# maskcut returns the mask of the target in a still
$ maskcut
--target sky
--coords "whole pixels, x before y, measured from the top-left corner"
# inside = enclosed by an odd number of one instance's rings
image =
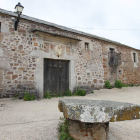
[[[50,22],[51,22],[78,30],[93,34],[102,37],[115,41],[119,42],[137,49],[140,49],[140,0],[19,0],[0,0],[0,8],[11,11],[15,11],[14,10],[15,5],[19,2],[24,6],[23,14],[26,15],[44,20]]]

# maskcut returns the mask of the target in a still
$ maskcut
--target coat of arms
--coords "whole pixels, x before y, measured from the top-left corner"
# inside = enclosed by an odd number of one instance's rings
[[[56,45],[54,51],[55,55],[59,57],[62,55],[62,47],[60,45]]]

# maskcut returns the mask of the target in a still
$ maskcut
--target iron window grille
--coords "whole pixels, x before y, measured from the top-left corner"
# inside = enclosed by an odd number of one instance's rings
[[[115,51],[110,51],[109,54],[109,66],[114,67],[112,66],[117,66],[121,64],[121,53],[113,52]]]

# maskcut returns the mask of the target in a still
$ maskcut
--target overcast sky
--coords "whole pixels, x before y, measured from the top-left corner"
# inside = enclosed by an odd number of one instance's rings
[[[13,0],[0,0],[0,8],[11,11],[15,11],[14,10],[15,5],[19,2],[24,6],[23,14],[26,15],[44,20],[51,22],[68,27],[69,27],[89,33],[96,35],[122,43],[138,49],[140,49],[140,0],[19,0],[21,1]],[[101,30],[103,29],[130,29],[128,30]],[[96,28],[100,28],[100,30],[98,29],[93,29]],[[91,29],[86,29],[88,28],[93,28]],[[132,29],[137,29],[135,30],[130,30]],[[73,28],[76,27],[78,28]]]

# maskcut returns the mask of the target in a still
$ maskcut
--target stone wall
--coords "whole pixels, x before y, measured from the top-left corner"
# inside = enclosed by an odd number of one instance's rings
[[[140,84],[140,55],[140,51],[129,47],[121,46],[116,46],[118,45],[104,43],[103,48],[102,46],[103,52],[103,58],[104,76],[104,80],[109,80],[113,85],[115,81],[116,80],[120,80],[123,82],[121,83],[130,84],[136,84],[136,85]],[[109,65],[109,59],[108,55],[109,51],[109,48],[114,48],[115,50],[115,52],[121,53],[121,63],[115,68],[113,72],[112,71],[113,67],[112,69]],[[137,63],[134,63],[132,53],[136,51],[138,59]]]
[[[83,40],[76,49],[77,54],[76,69],[77,81],[77,85],[86,88],[102,88],[104,84],[104,73],[102,57],[102,43],[99,42],[93,39],[91,41],[90,39],[88,40],[83,38]],[[85,41],[90,43],[89,48],[90,46],[89,50],[86,50],[82,44],[84,44]]]
[[[43,64],[44,58],[58,59],[67,60],[71,60],[70,67],[70,89],[73,90],[76,86],[80,86],[86,88],[103,87],[104,79],[103,81],[104,75],[102,64],[102,51],[101,44],[93,39],[89,39],[85,37],[76,35],[76,34],[60,30],[55,28],[49,27],[46,25],[35,23],[22,19],[21,18],[20,22],[18,26],[18,31],[14,31],[14,22],[12,21],[10,16],[4,15],[0,15],[0,22],[5,26],[6,30],[0,33],[0,58],[2,63],[0,65],[1,72],[0,76],[2,77],[0,81],[1,96],[5,97],[12,96],[16,92],[27,89],[34,90],[40,93],[43,98]],[[54,53],[55,45],[59,45],[58,44],[62,46],[63,50],[62,56],[58,58]],[[36,34],[30,31],[33,29],[41,30],[50,33],[54,33],[60,35],[56,37],[52,35],[48,34]],[[89,50],[85,50],[85,41],[91,44]],[[83,41],[77,41],[74,39],[80,39]],[[68,36],[70,38],[64,38]]]
[[[113,45],[118,52],[122,52],[122,63],[117,69],[116,73],[112,75],[110,73],[110,68],[108,64],[108,49],[110,44],[101,41],[96,39],[87,37],[52,27],[43,24],[37,23],[23,19],[20,20],[18,27],[18,31],[14,31],[14,21],[12,21],[10,16],[6,15],[0,14],[0,20],[2,27],[4,27],[0,34],[0,97],[10,97],[17,93],[21,91],[29,90],[38,93],[43,98],[43,80],[44,58],[54,59],[69,60],[70,62],[70,73],[69,88],[72,90],[78,86],[88,89],[103,88],[104,81],[108,79],[113,81],[118,78],[125,83],[127,82],[140,83],[139,67],[140,68],[139,62],[135,68],[130,56],[132,49],[127,47],[121,46],[117,46]],[[56,44],[62,46],[62,54],[60,57],[56,56],[54,52]],[[32,32],[33,28],[47,33],[40,33]],[[85,42],[89,43],[89,49],[85,49]],[[57,33],[57,36],[52,35]],[[136,52],[140,55],[139,51]]]

